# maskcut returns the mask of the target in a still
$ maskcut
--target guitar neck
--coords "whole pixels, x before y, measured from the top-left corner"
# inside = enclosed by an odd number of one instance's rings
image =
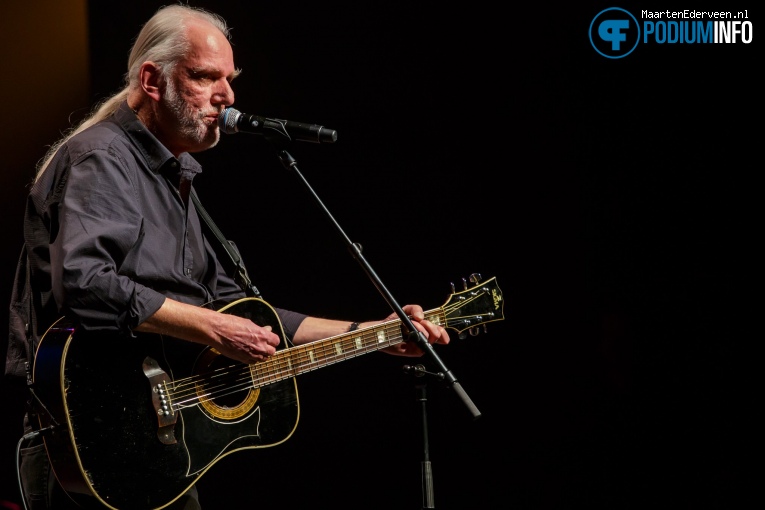
[[[321,368],[404,342],[401,319],[393,319],[373,326],[302,345],[278,351],[266,361],[249,365],[254,388],[257,388]],[[443,309],[439,308],[425,312],[426,319],[438,325],[444,325],[446,321]]]

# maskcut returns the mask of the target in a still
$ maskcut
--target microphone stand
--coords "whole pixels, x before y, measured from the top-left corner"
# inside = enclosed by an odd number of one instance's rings
[[[287,170],[292,170],[300,180],[344,240],[352,257],[361,265],[372,282],[398,316],[408,332],[406,341],[415,342],[436,367],[438,372],[442,373],[445,385],[453,390],[462,401],[475,420],[482,415],[464,390],[454,374],[447,368],[425,336],[415,328],[411,320],[396,301],[368,262],[362,254],[362,246],[358,243],[353,243],[349,238],[299,170],[296,161],[286,149],[278,148],[279,142],[285,143],[274,136],[266,135],[267,139],[275,144],[279,160]]]
[[[430,459],[430,451],[428,435],[427,402],[427,382],[425,376],[433,378],[440,381],[444,379],[444,373],[434,373],[426,371],[423,365],[419,364],[413,367],[409,365],[405,365],[402,367],[405,374],[414,375],[416,382],[416,399],[420,404],[422,432],[423,459],[421,463],[421,469],[423,509],[434,509],[434,491],[432,465]]]
[[[453,373],[447,368],[425,336],[416,329],[411,321],[362,254],[361,244],[352,242],[305,178],[299,170],[295,159],[285,148],[290,140],[287,134],[273,134],[265,133],[264,136],[274,145],[279,159],[286,170],[292,170],[300,180],[344,240],[351,255],[362,267],[374,285],[398,316],[408,332],[406,341],[416,342],[423,352],[437,368],[437,373],[426,372],[421,364],[414,367],[405,366],[403,370],[419,377],[427,375],[436,377],[457,394],[474,418],[478,419],[481,415]],[[417,387],[417,397],[421,407],[423,450],[424,457],[421,465],[423,509],[434,509],[432,468],[429,457],[429,450],[426,406],[427,398],[425,385],[420,383]]]

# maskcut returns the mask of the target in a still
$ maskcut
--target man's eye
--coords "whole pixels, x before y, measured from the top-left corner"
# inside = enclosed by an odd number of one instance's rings
[[[198,81],[208,80],[209,76],[207,74],[199,72],[191,72],[190,75],[191,78]]]

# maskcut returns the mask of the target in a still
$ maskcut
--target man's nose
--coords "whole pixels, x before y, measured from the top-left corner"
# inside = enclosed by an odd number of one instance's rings
[[[214,104],[222,104],[226,106],[230,106],[234,103],[235,95],[233,90],[230,84],[227,80],[221,80],[219,84],[216,85],[216,90],[214,90],[213,99]]]

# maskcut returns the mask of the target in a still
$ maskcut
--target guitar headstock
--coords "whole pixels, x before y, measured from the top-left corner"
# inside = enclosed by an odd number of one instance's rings
[[[452,293],[442,308],[446,319],[446,327],[458,332],[460,338],[465,338],[468,333],[474,336],[480,333],[480,325],[485,332],[487,323],[504,319],[503,310],[504,302],[501,289],[497,286],[496,276],[482,282],[480,274],[475,273],[470,276],[469,281],[475,285],[468,289],[468,281],[463,278],[462,282],[464,290],[458,292],[452,282]]]

